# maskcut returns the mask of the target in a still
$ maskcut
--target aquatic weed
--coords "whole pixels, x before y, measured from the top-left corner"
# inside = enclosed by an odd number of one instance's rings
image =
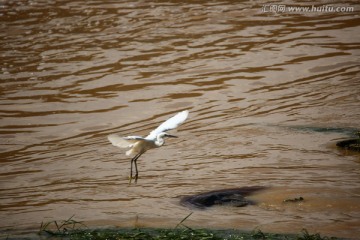
[[[40,228],[39,233],[45,232],[51,235],[55,235],[62,236],[69,234],[69,232],[78,231],[82,230],[81,227],[87,227],[81,222],[73,220],[74,215],[72,215],[69,219],[62,221],[58,223],[57,221],[51,221],[46,223],[42,222]],[[56,229],[55,230],[51,230],[50,228],[54,228],[55,225]]]

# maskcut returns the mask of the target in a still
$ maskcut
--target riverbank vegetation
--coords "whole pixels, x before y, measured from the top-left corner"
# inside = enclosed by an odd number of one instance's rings
[[[39,233],[43,238],[56,239],[87,240],[154,240],[226,240],[306,240],[334,240],[338,238],[322,237],[319,233],[311,234],[305,230],[298,234],[288,234],[266,233],[263,232],[259,229],[249,232],[236,230],[223,230],[195,229],[191,228],[184,224],[184,221],[192,214],[190,214],[185,218],[173,229],[149,228],[119,228],[91,229],[87,228],[83,223],[73,220],[73,217],[61,222],[54,221],[41,224]]]

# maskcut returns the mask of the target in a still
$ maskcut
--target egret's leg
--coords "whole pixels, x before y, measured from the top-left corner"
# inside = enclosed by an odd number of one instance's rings
[[[132,171],[133,159],[131,159],[131,164],[130,171],[129,180],[129,184],[131,184],[132,178]]]
[[[134,156],[131,160],[130,177],[129,175],[130,182],[128,183],[131,183],[133,170],[132,171],[133,167],[133,163],[137,163],[135,162],[137,159],[141,154],[138,154]],[[136,170],[137,172],[137,168],[136,166]]]
[[[135,169],[135,181],[137,181],[138,177],[138,171],[137,164],[137,160],[142,154],[141,152],[134,161]]]
[[[129,178],[131,183],[132,175],[132,169],[133,163],[133,159],[131,159],[131,163],[130,172]]]
[[[132,176],[133,170],[132,172],[133,166],[134,163],[135,167],[135,181],[137,181],[138,175],[137,163],[137,159],[143,154],[141,153],[140,153],[136,155],[132,158],[131,163],[130,174],[129,181],[130,184],[133,177]]]

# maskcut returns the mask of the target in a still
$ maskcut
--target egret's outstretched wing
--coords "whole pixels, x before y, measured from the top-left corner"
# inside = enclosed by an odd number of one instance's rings
[[[125,136],[127,137],[122,137],[126,140],[135,142],[140,140],[144,140],[146,139],[140,136]]]
[[[174,116],[164,122],[158,127],[149,134],[146,138],[147,139],[155,139],[158,134],[162,132],[165,132],[169,130],[173,129],[177,127],[187,119],[189,113],[188,110],[186,110],[178,113]]]
[[[130,147],[136,142],[140,140],[144,140],[144,138],[137,136],[132,136],[122,137],[116,134],[112,134],[107,136],[108,140],[115,146],[123,148],[127,148]]]

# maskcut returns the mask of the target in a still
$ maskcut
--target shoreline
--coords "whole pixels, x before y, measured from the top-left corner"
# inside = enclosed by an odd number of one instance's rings
[[[147,239],[170,239],[174,240],[179,239],[201,239],[206,240],[212,239],[217,240],[226,239],[230,240],[247,239],[252,240],[250,239],[293,240],[351,240],[351,238],[340,238],[328,236],[324,236],[320,233],[311,233],[304,229],[300,232],[296,233],[276,233],[264,232],[260,229],[257,228],[251,231],[247,231],[235,229],[223,229],[191,228],[179,222],[179,225],[174,228],[123,228],[113,227],[95,228],[79,227],[65,225],[50,226],[50,223],[44,228],[37,231],[20,232],[13,235],[3,235],[1,232],[0,239],[14,240],[17,239],[29,239],[27,240],[43,239],[53,240],[60,239],[95,239],[100,240],[105,239],[130,239],[134,240]]]

